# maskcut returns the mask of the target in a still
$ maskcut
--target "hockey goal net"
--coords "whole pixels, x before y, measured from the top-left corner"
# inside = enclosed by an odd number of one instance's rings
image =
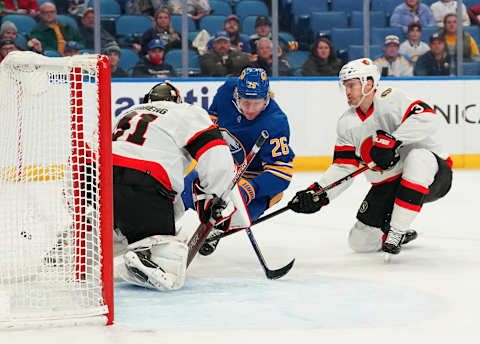
[[[49,326],[85,323],[113,323],[113,309],[111,158],[110,69],[107,57],[99,55],[85,55],[61,58],[50,58],[29,52],[11,52],[0,65],[0,285],[0,327]]]

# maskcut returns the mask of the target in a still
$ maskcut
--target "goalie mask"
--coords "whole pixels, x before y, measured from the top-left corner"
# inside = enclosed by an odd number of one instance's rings
[[[377,67],[370,59],[366,58],[363,58],[355,60],[349,62],[341,68],[340,73],[339,71],[340,86],[343,87],[343,83],[348,80],[355,79],[359,79],[362,87],[362,97],[359,103],[355,105],[352,105],[352,107],[358,107],[368,95],[375,91],[379,86],[380,75],[379,71]],[[372,88],[369,92],[365,93],[365,88],[369,79],[371,79],[373,84]]]
[[[149,103],[155,101],[169,101],[177,103],[181,103],[182,99],[179,90],[172,85],[168,82],[161,82],[153,87],[148,93],[144,95],[143,103]]]
[[[241,107],[239,102],[240,98],[249,99],[265,99],[265,103],[264,108],[267,106],[270,100],[269,87],[269,82],[266,71],[261,68],[256,68],[246,67],[241,73],[237,81],[237,86],[234,92],[235,105],[240,112],[242,112]]]

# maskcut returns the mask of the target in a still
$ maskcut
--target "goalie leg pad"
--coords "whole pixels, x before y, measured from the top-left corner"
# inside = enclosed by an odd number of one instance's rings
[[[363,253],[376,252],[380,250],[382,246],[382,238],[384,234],[380,228],[369,226],[359,221],[357,221],[354,225],[349,234],[348,241],[350,248],[355,252],[359,253]]]
[[[122,269],[121,277],[126,281],[130,283],[151,289],[162,290],[173,290],[181,288],[184,283],[186,271],[186,265],[188,253],[188,247],[185,242],[181,241],[175,236],[156,235],[139,241],[130,245],[128,251],[124,256],[125,269]]]

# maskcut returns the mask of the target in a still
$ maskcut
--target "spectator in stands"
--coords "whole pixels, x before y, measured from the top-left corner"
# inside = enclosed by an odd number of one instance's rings
[[[336,55],[335,50],[331,42],[327,39],[322,37],[316,40],[312,46],[310,54],[301,68],[302,74],[304,76],[337,76],[341,68],[342,64],[341,60]]]
[[[398,36],[394,35],[389,35],[385,37],[384,50],[384,54],[376,58],[373,62],[378,68],[382,76],[391,76],[396,77],[413,76],[413,67],[411,63],[408,58],[403,55],[399,54],[399,45],[400,45]]]
[[[140,15],[145,16],[154,17],[154,15],[158,10],[167,6],[167,0],[136,0],[134,1],[129,1],[128,13],[134,15]]]
[[[34,18],[38,16],[40,8],[36,0],[3,0],[4,4],[2,14],[25,14],[30,16]]]
[[[18,46],[17,47],[15,43],[13,40],[9,39],[4,39],[0,41],[0,62],[12,51],[20,50]]]
[[[153,27],[145,32],[140,39],[139,43],[134,43],[132,48],[141,55],[145,55],[147,50],[147,46],[150,41],[155,38],[162,40],[166,51],[173,48],[180,48],[181,46],[180,35],[175,31],[171,25],[171,19],[170,14],[167,8],[161,8],[156,11],[153,23]]]
[[[220,31],[215,34],[213,41],[213,49],[209,51],[200,57],[201,72],[206,76],[222,76],[239,75],[242,70],[249,62],[248,54],[231,48],[230,37],[226,31]]]
[[[450,58],[446,49],[444,38],[438,33],[434,33],[430,38],[429,42],[430,50],[424,54],[419,57],[415,65],[414,70],[414,74],[420,76],[430,76],[447,75],[451,74],[450,67]]]
[[[133,70],[133,76],[138,77],[165,78],[173,77],[176,76],[175,70],[171,65],[164,63],[163,59],[165,52],[165,48],[162,41],[157,38],[152,39],[147,48],[147,55],[142,57],[135,66]]]
[[[470,7],[467,11],[467,12],[471,20],[471,23],[475,25],[479,25],[480,27],[480,4]]]
[[[94,30],[95,22],[94,24],[95,17],[93,8],[88,8],[83,14],[80,21],[79,30],[80,33],[85,40],[85,49],[94,49]],[[115,41],[115,37],[113,36],[107,31],[102,27],[100,29],[101,47],[103,48],[108,42]]]
[[[5,39],[10,39],[16,41],[18,37],[18,33],[17,28],[14,23],[9,21],[5,21],[0,27],[0,40]],[[37,53],[43,54],[42,45],[38,39],[33,38],[28,41],[26,46],[20,45],[16,43],[16,45],[26,50],[30,50]]]
[[[75,41],[67,41],[65,45],[64,52],[63,56],[70,56],[79,55],[80,53],[79,44]]]
[[[206,15],[210,14],[211,8],[208,0],[187,0],[187,12],[188,16],[194,20],[199,20]],[[176,14],[182,14],[182,0],[169,0],[169,6],[171,13]]]
[[[258,56],[255,62],[251,63],[251,67],[261,68],[265,70],[270,77],[273,73],[272,67],[273,55],[273,44],[271,40],[266,37],[261,37],[257,42],[257,52]],[[279,57],[278,62],[278,72],[280,76],[294,76],[294,70],[290,68],[288,62],[283,58]]]
[[[433,14],[436,20],[437,26],[442,27],[444,26],[443,20],[446,15],[452,13],[456,13],[457,9],[457,1],[453,0],[439,0],[439,1],[432,3],[430,7]],[[463,26],[470,26],[470,19],[467,13],[465,4],[462,4],[463,9],[462,10],[463,14],[462,19]]]
[[[408,25],[408,29],[407,34],[408,39],[401,44],[399,49],[399,53],[405,55],[414,63],[417,61],[418,57],[426,53],[430,48],[425,42],[421,41],[422,32],[422,28],[420,23],[416,22],[413,22]]]
[[[118,64],[121,58],[121,50],[118,44],[114,41],[107,43],[104,49],[104,54],[108,56],[110,61],[111,73],[111,77],[114,78],[119,78],[128,77],[128,75],[122,68],[118,66]]]
[[[397,6],[394,10],[390,19],[390,25],[394,27],[401,27],[406,34],[408,28],[408,24],[412,22],[419,22],[424,27],[431,26],[435,26],[436,22],[434,17],[429,7],[418,0],[405,0],[405,2]]]
[[[78,18],[82,18],[89,7],[89,0],[69,0],[68,3],[69,1],[67,12],[71,15]]]
[[[38,39],[41,43],[44,50],[52,50],[57,51],[61,54],[63,54],[66,41],[73,40],[79,43],[80,50],[84,48],[84,41],[77,29],[66,23],[58,21],[56,17],[57,13],[55,5],[49,2],[45,2],[40,7],[40,22],[31,30],[31,37]]]
[[[443,37],[445,41],[448,53],[452,56],[456,56],[457,28],[456,14],[447,14],[444,18],[444,28],[439,30],[439,32]],[[465,61],[479,60],[480,59],[478,46],[473,37],[469,33],[464,31],[463,34],[463,57]]]
[[[266,16],[258,16],[254,24],[256,33],[250,36],[250,48],[252,54],[256,54],[257,45],[256,42],[261,38],[265,37],[271,40],[272,39],[271,24],[270,19]],[[282,53],[284,53],[298,49],[298,42],[294,41],[288,42],[279,37],[279,45],[282,49]]]
[[[231,15],[227,17],[224,23],[223,29],[228,33],[230,37],[231,47],[232,49],[236,49],[242,51],[246,53],[251,53],[251,49],[250,47],[249,40],[244,37],[240,34],[240,25],[238,17],[235,15]]]

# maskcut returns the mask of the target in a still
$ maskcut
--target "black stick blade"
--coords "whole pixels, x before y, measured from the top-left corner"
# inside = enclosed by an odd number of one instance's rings
[[[273,280],[278,279],[282,277],[288,273],[294,265],[295,259],[293,259],[290,263],[283,267],[279,269],[275,270],[270,270],[266,269],[265,272],[268,279],[272,279]]]

